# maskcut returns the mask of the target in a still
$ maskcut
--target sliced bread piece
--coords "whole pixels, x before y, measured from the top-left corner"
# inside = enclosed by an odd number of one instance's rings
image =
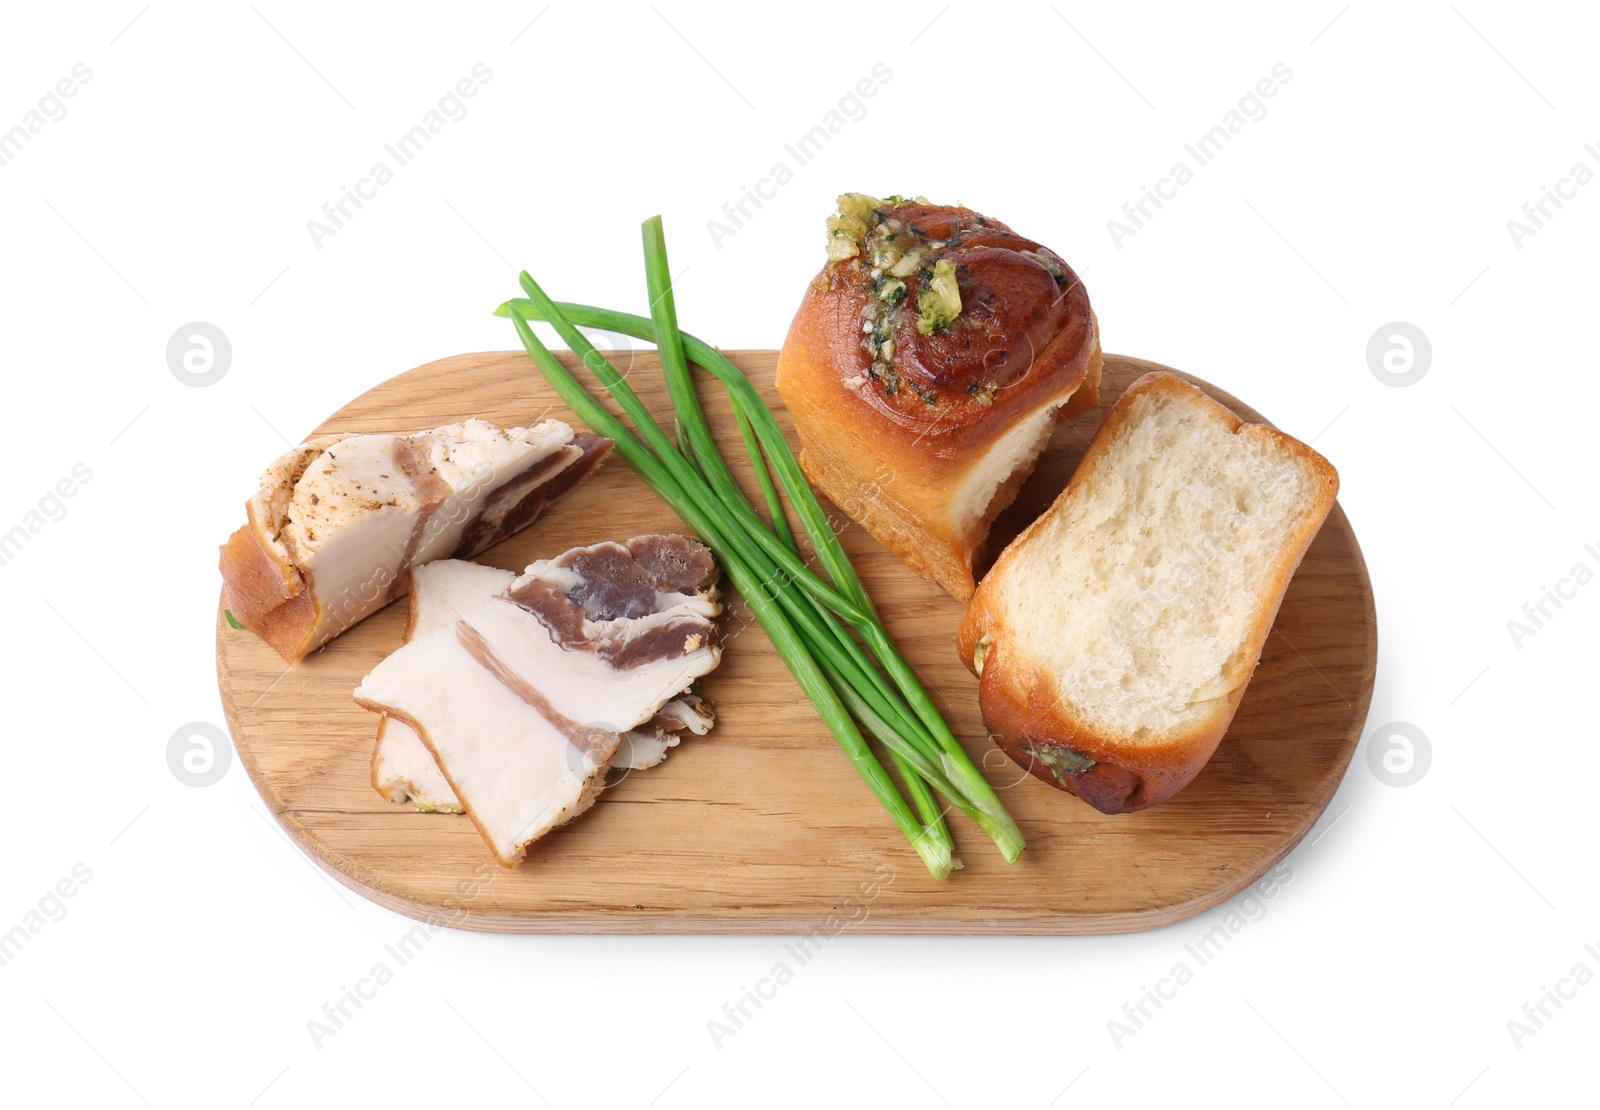
[[[1191,781],[1213,754],[1240,703],[1291,577],[1334,502],[1339,480],[1331,464],[1304,444],[1265,425],[1249,424],[1178,376],[1156,371],[1137,380],[1111,410],[1068,485],[1050,509],[1009,545],[979,587],[958,635],[960,658],[980,677],[980,706],[991,736],[1022,768],[1108,813],[1138,810],[1165,800]]]

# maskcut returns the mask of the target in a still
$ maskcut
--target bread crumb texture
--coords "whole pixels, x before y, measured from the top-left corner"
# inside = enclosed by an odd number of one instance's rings
[[[1054,693],[1081,722],[1102,733],[1152,741],[1194,727],[1249,677],[1259,650],[1263,606],[1275,606],[1286,552],[1319,506],[1311,463],[1263,426],[1235,427],[1232,414],[1199,395],[1153,388],[1127,400],[1133,405],[1100,454],[1092,474],[1082,476],[1029,540],[1024,556],[1007,569],[1000,601],[1008,641],[1055,682]]]

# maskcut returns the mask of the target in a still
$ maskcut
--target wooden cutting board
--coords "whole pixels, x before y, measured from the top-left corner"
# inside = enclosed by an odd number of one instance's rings
[[[1029,845],[1018,863],[1007,865],[981,831],[958,813],[949,818],[964,869],[936,883],[858,777],[736,594],[731,600],[723,664],[703,685],[719,712],[713,733],[686,741],[659,767],[629,775],[584,816],[538,843],[516,870],[498,867],[467,817],[419,812],[381,799],[368,778],[377,717],[355,706],[350,693],[365,673],[402,642],[407,602],[399,601],[291,668],[253,635],[216,622],[219,685],[237,753],[270,809],[297,843],[338,880],[379,904],[417,918],[476,930],[520,932],[1083,934],[1141,930],[1177,921],[1220,903],[1251,884],[1297,844],[1327,805],[1363,731],[1377,660],[1372,590],[1356,538],[1336,506],[1291,585],[1248,692],[1225,741],[1198,779],[1172,800],[1139,814],[1108,816],[1022,772],[987,742],[976,702],[976,682],[956,658],[953,639],[964,607],[915,575],[854,524],[841,536],[896,639],[1023,830]],[[463,355],[431,363],[386,382],[342,408],[314,431],[409,432],[476,416],[510,426],[552,415],[576,423],[521,352]],[[616,457],[531,528],[481,558],[511,570],[578,545],[685,527]],[[1101,408],[1058,427],[1035,474],[997,529],[1006,540],[1054,500],[1109,406],[1152,362],[1107,355]],[[656,414],[670,412],[653,352],[638,351],[618,365]],[[701,384],[711,420],[740,478],[749,479],[736,428],[714,381]],[[787,420],[771,389],[775,352],[731,353]],[[1218,389],[1196,383],[1249,421],[1262,417]]]

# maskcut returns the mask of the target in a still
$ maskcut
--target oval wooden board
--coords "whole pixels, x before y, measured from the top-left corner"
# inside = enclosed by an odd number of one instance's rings
[[[1376,624],[1370,582],[1351,526],[1336,506],[1293,580],[1249,690],[1225,741],[1198,779],[1173,799],[1142,814],[1107,816],[1021,772],[985,740],[973,680],[952,647],[963,606],[918,578],[854,524],[841,535],[894,635],[1017,820],[1029,844],[1019,862],[1007,866],[981,831],[956,813],[949,819],[965,869],[935,883],[865,787],[736,595],[730,599],[724,661],[703,687],[719,708],[713,733],[684,742],[660,767],[628,776],[583,817],[541,841],[516,870],[497,866],[468,819],[387,803],[369,785],[376,717],[354,705],[350,693],[365,673],[402,641],[406,604],[394,604],[289,669],[260,640],[217,619],[218,675],[225,711],[240,758],[272,812],[301,848],[339,880],[379,904],[417,918],[477,930],[512,932],[788,933],[792,932],[1077,934],[1133,931],[1175,922],[1222,902],[1258,879],[1300,840],[1329,802],[1363,730],[1376,664]],[[314,431],[405,432],[478,416],[509,426],[553,415],[576,423],[520,352],[463,355],[431,363],[384,383],[341,409]],[[685,526],[615,457],[531,528],[487,553],[482,560],[511,570],[578,545]],[[1153,363],[1107,355],[1101,408],[1058,426],[1039,468],[996,530],[1006,540],[1054,500],[1111,402]],[[656,413],[669,411],[653,352],[637,352],[620,368]],[[729,460],[744,460],[736,429],[721,397],[706,384],[702,395]],[[773,352],[734,352],[732,357],[772,399]],[[1197,383],[1248,420],[1262,418],[1218,389]]]

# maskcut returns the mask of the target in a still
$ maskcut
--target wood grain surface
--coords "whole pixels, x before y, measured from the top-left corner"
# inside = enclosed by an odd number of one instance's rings
[[[628,775],[583,817],[537,843],[519,868],[500,868],[466,817],[423,813],[381,799],[368,778],[376,719],[350,699],[362,675],[402,642],[407,602],[397,602],[291,668],[254,636],[216,619],[218,683],[236,749],[267,805],[294,840],[338,880],[381,905],[417,918],[469,929],[509,932],[1084,934],[1141,930],[1181,920],[1232,897],[1269,869],[1301,839],[1328,803],[1363,732],[1376,666],[1376,625],[1370,581],[1352,528],[1337,505],[1293,580],[1247,695],[1221,748],[1196,781],[1170,801],[1139,814],[1106,816],[1019,770],[986,741],[972,679],[953,650],[963,606],[917,577],[854,524],[841,535],[889,628],[1028,837],[1022,859],[1008,866],[978,828],[955,812],[949,819],[965,869],[934,882],[852,768],[736,594],[730,598],[724,663],[704,684],[719,717],[708,737],[687,739],[660,767]],[[313,431],[409,432],[476,416],[510,426],[553,415],[574,422],[521,352],[459,355],[409,371],[352,401]],[[534,526],[480,559],[511,570],[577,545],[685,526],[615,457]],[[1107,355],[1101,408],[1058,427],[1036,472],[996,529],[1002,540],[1014,534],[1058,494],[1110,403],[1153,363]],[[619,366],[656,414],[670,412],[653,352],[620,352]],[[750,475],[721,391],[706,380],[701,388],[714,427],[742,479]],[[730,352],[786,419],[771,389],[775,352]],[[1196,383],[1249,420],[1262,417],[1204,382]]]

